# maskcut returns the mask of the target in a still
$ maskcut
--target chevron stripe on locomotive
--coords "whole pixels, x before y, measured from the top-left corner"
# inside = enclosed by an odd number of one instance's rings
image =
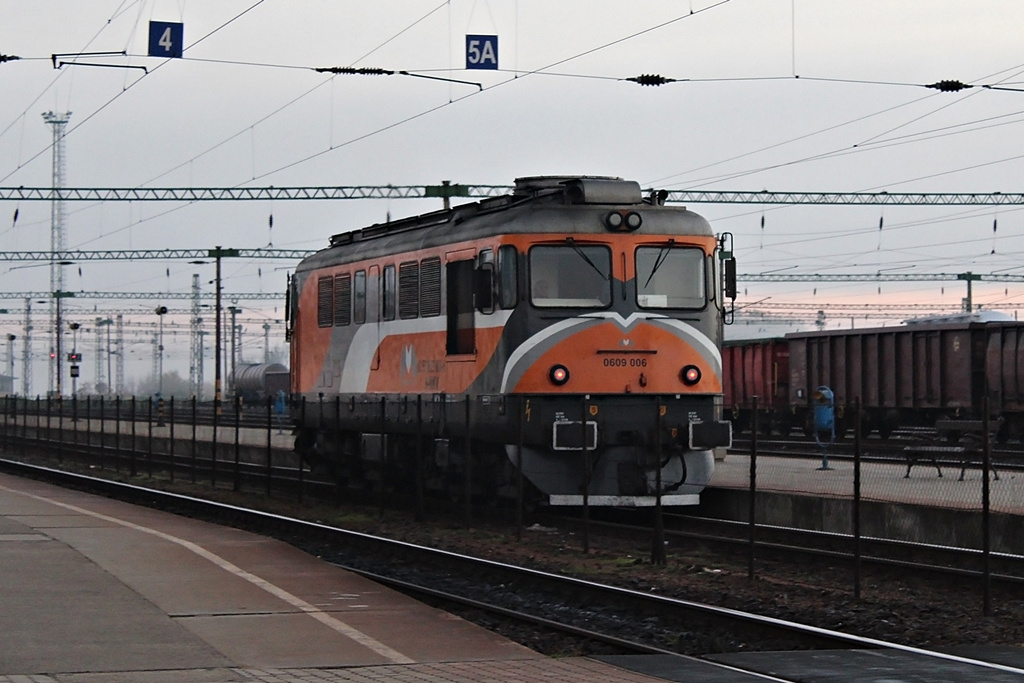
[[[328,247],[300,262],[289,284],[292,414],[296,424],[296,449],[310,466],[328,468],[343,484],[400,490],[416,484],[454,496],[513,497],[523,490],[550,505],[636,506],[696,504],[714,469],[713,450],[731,445],[731,423],[722,420],[722,330],[736,294],[730,236],[715,237],[706,219],[684,208],[665,205],[666,191],[643,192],[637,182],[601,177],[536,177],[517,180],[512,194],[333,236]]]

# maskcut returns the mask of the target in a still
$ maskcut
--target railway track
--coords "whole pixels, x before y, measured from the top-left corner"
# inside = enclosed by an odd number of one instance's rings
[[[859,542],[850,534],[828,533],[759,523],[753,531],[756,544],[751,545],[751,529],[748,523],[695,517],[665,512],[663,517],[666,539],[675,544],[697,541],[764,554],[769,553],[843,563],[852,566],[858,562],[871,566],[901,567],[939,575],[992,581],[996,584],[1017,585],[1024,583],[1024,557],[1002,553],[990,553],[988,569],[984,569],[980,550],[906,542],[861,536]],[[394,507],[397,502],[365,490],[340,489],[336,483],[316,476],[290,463],[263,465],[233,460],[232,444],[223,444],[222,461],[193,457],[185,444],[176,454],[133,451],[129,438],[120,442],[57,444],[47,441],[34,441],[29,445],[51,460],[87,466],[96,474],[111,477],[145,472],[151,477],[156,471],[165,480],[171,472],[170,483],[176,478],[195,484],[205,482],[213,488],[228,485],[235,491],[266,493],[271,491],[300,501],[306,498],[333,502],[342,498],[372,506]],[[642,524],[629,523],[632,514],[613,515],[613,519],[590,516],[589,527],[598,532],[642,539],[650,536],[653,526],[649,518]],[[571,511],[564,515],[533,515],[541,523],[580,529],[581,524]],[[814,458],[810,453],[784,452],[783,457]],[[36,458],[27,458],[32,462],[41,462]]]
[[[702,662],[722,666],[733,672],[743,671],[735,666],[713,663],[701,656],[717,652],[804,649],[874,649],[936,659],[948,665],[991,672],[991,681],[1024,674],[1024,669],[918,648],[647,592],[616,587],[562,575],[356,532],[313,522],[43,467],[2,460],[0,464],[7,471],[134,502],[248,528],[281,538],[356,572],[406,592],[487,615],[488,619],[510,620],[535,629],[613,648],[614,652],[700,657]],[[760,674],[747,669],[752,680],[796,681],[802,679]]]

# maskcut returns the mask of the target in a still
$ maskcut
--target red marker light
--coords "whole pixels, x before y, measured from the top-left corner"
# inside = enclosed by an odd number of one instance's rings
[[[569,371],[564,365],[554,365],[549,372],[549,377],[552,383],[558,386],[564,385],[569,380]]]
[[[681,379],[684,384],[688,386],[692,386],[698,383],[701,379],[701,371],[697,366],[689,365],[683,368],[681,372]]]

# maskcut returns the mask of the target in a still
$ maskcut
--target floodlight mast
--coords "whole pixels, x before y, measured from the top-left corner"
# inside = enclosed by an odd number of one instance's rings
[[[52,127],[53,140],[52,152],[51,230],[50,292],[52,292],[50,329],[54,330],[55,346],[51,346],[49,390],[61,396],[61,374],[60,341],[61,333],[60,308],[61,304],[59,295],[63,290],[63,263],[57,261],[57,254],[66,251],[65,210],[60,190],[64,187],[65,170],[64,147],[65,128],[72,112],[58,113],[49,111],[42,114],[44,121]]]

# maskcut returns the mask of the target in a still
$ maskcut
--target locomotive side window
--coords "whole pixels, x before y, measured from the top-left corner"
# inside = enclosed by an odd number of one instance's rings
[[[394,265],[388,265],[383,268],[382,285],[383,293],[381,307],[382,305],[382,320],[394,320],[396,313],[396,300],[397,296],[396,275],[396,270]]]
[[[361,324],[366,322],[366,273],[363,269],[355,272],[353,287],[353,319],[356,324]]]
[[[334,326],[345,326],[351,323],[351,275],[347,273],[336,276],[334,282]]]
[[[518,251],[514,245],[504,245],[499,248],[498,255],[499,287],[499,304],[502,309],[514,309],[518,301],[518,290],[517,263]]]
[[[531,302],[537,307],[570,307],[603,308],[611,304],[611,250],[604,246],[584,246],[570,244],[566,246],[534,246],[529,253],[530,283]]]
[[[440,257],[430,257],[422,260],[420,266],[420,316],[425,317],[435,317],[440,315],[441,311],[441,262]]]
[[[706,301],[704,255],[702,249],[666,245],[658,247],[639,247],[636,251],[636,281],[638,306],[645,308],[704,308]]]
[[[405,319],[416,318],[419,314],[419,263],[414,261],[400,263],[399,268],[399,300],[398,305],[400,318]]]
[[[478,264],[475,275],[476,285],[474,296],[474,307],[483,314],[492,314],[495,309],[495,286],[496,282],[495,273],[494,253],[491,247],[480,251],[478,255]]]
[[[331,327],[333,323],[333,277],[328,276],[324,277],[319,277],[317,281],[317,321],[318,327]]]

